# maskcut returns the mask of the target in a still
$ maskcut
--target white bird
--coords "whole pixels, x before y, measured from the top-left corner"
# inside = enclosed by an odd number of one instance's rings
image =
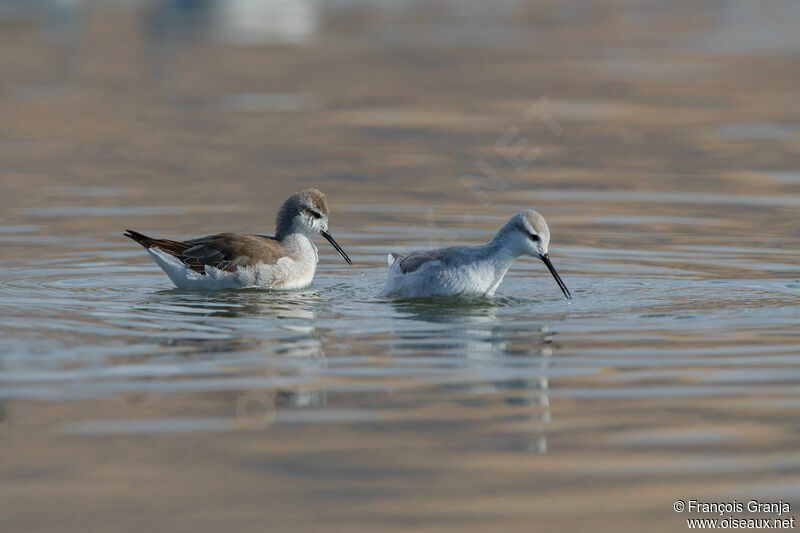
[[[571,294],[551,263],[548,252],[550,233],[544,218],[538,212],[529,209],[515,214],[497,233],[489,243],[473,246],[458,246],[425,251],[414,251],[405,256],[394,254],[388,256],[389,267],[387,280],[381,296],[412,298],[430,296],[493,296],[513,261],[523,255],[537,257],[543,261],[567,299],[571,299]]]
[[[284,202],[277,215],[275,236],[233,233],[220,233],[186,241],[152,238],[131,230],[126,230],[125,235],[145,247],[153,260],[160,266],[178,288],[212,290],[227,288],[258,287],[277,289],[297,289],[309,286],[314,277],[318,260],[317,249],[310,237],[318,233],[329,241],[348,263],[353,263],[328,231],[328,209],[324,194],[316,189],[307,189],[293,195]]]

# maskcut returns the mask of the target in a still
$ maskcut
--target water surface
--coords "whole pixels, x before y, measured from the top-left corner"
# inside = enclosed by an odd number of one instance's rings
[[[797,34],[785,20],[798,15],[794,2],[778,2],[762,16],[777,23],[770,35],[734,1],[666,13],[654,5],[503,2],[501,6],[346,1],[271,3],[244,19],[232,1],[223,11],[208,3],[95,4],[2,10],[0,77],[0,412],[2,520],[14,530],[354,530],[575,529],[684,531],[685,521],[671,509],[675,499],[780,498],[800,507],[800,334],[800,195]],[[312,288],[283,293],[252,289],[206,293],[177,291],[140,248],[120,235],[127,228],[177,239],[225,230],[268,233],[281,200],[308,185],[324,190],[332,210],[331,231],[357,264],[350,267],[320,239],[321,264]],[[576,299],[568,304],[540,261],[518,260],[494,299],[473,302],[380,300],[388,252],[485,241],[518,209],[540,209],[552,228],[551,256]],[[742,35],[761,44],[745,51],[735,42]]]

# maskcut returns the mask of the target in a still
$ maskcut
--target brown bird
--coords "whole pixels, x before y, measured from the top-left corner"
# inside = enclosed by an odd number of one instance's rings
[[[319,234],[329,241],[348,263],[353,263],[328,231],[328,207],[323,193],[313,188],[296,193],[286,200],[278,211],[275,236],[234,233],[221,233],[184,241],[152,238],[132,230],[126,230],[125,235],[145,247],[153,260],[160,266],[178,288],[213,290],[225,288],[256,287],[279,289],[295,289],[307,287],[312,282],[318,261],[317,249],[311,239],[312,235]]]

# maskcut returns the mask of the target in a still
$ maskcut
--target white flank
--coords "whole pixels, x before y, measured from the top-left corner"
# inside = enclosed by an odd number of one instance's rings
[[[274,265],[265,265],[261,263],[251,266],[237,268],[236,272],[229,272],[206,265],[204,274],[198,273],[187,266],[177,258],[157,248],[149,248],[148,252],[152,259],[167,275],[177,288],[209,291],[222,289],[254,287],[290,289],[299,289],[309,286],[313,278],[316,264],[305,269],[298,270],[298,263],[288,258],[282,258]]]
[[[548,252],[550,233],[544,218],[534,210],[524,210],[511,217],[488,243],[475,246],[457,246],[421,252],[413,252],[404,259],[392,253],[388,257],[388,273],[386,282],[380,296],[413,298],[431,296],[492,296],[497,290],[513,261],[520,256],[529,256],[543,260],[565,297],[571,300],[571,295],[550,261]],[[407,267],[404,273],[402,263]]]

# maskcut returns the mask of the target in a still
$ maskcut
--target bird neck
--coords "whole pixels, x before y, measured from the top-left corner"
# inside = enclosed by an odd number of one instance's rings
[[[283,247],[288,251],[291,258],[312,262],[316,264],[318,260],[318,253],[315,245],[308,234],[298,232],[294,232],[284,236],[278,240]]]
[[[499,262],[507,262],[509,264],[522,255],[516,242],[507,224],[495,234],[490,242],[485,245],[489,254]]]
[[[309,238],[308,228],[295,217],[289,218],[281,218],[279,215],[276,225],[275,239],[282,241],[292,235],[302,235]]]
[[[518,254],[514,253],[511,247],[507,245],[507,241],[500,239],[494,239],[485,244],[477,246],[475,270],[481,272],[481,278],[485,280],[489,283],[485,288],[487,294],[493,294],[502,281]]]
[[[510,246],[507,240],[495,238],[487,243],[479,246],[479,252],[478,256],[480,261],[491,264],[493,269],[504,274],[519,255],[512,246]]]

